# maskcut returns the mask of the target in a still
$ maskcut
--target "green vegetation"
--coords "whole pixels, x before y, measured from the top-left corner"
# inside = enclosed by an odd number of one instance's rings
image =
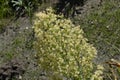
[[[107,58],[114,58],[114,56],[119,56],[120,54],[120,26],[119,28],[120,22],[120,10],[119,6],[120,4],[119,0],[106,0],[102,3],[101,7],[99,7],[94,10],[90,11],[90,13],[86,15],[87,16],[83,19],[84,18],[79,19],[77,17],[74,21],[77,25],[80,24],[82,29],[84,30],[85,34],[85,35],[89,41],[91,43],[95,46],[98,52],[98,58],[101,57],[103,58],[101,58],[102,60],[100,61],[104,63],[106,60],[110,60]],[[113,67],[112,68],[105,65],[105,69],[104,76],[105,80],[115,80],[114,76],[115,77],[116,75],[116,79],[119,79],[120,77],[118,74],[120,74],[119,71],[116,71],[117,67],[115,69],[115,66]]]
[[[10,14],[11,16],[11,10],[8,4],[8,0],[0,0],[0,19],[3,18],[9,17]]]
[[[78,13],[77,7],[78,9],[79,7],[84,5],[84,3],[88,0],[58,0],[58,2],[55,7],[56,13],[60,13],[64,14],[65,17],[72,17],[70,16],[74,17],[76,13],[77,15]]]
[[[39,66],[44,70],[48,72],[53,72],[53,74],[54,76],[58,75],[66,77],[69,79],[78,80],[84,79],[86,80],[91,78],[93,69],[93,65],[92,61],[94,58],[96,54],[96,52],[95,48],[91,45],[87,43],[87,39],[83,37],[83,33],[82,28],[81,30],[79,26],[75,26],[69,19],[65,19],[61,16],[53,14],[53,13],[50,8],[45,12],[40,12],[36,14],[37,18],[35,20],[34,28],[35,32],[35,36],[37,39],[34,46],[35,46],[35,50],[37,51],[37,55],[36,56],[38,59]],[[58,80],[59,77],[52,77],[53,80]],[[50,78],[52,76],[51,74]]]
[[[26,16],[26,17],[29,16],[31,21],[32,16],[37,9],[41,9],[42,10],[49,6],[50,6],[51,2],[51,0],[45,1],[47,0],[0,0],[0,33],[4,31],[6,25],[7,26],[6,24],[10,23],[7,21],[10,20],[10,21],[18,19],[19,17]]]
[[[102,5],[101,7],[96,10],[91,11],[91,13],[87,15],[87,17],[85,19],[79,20],[77,24],[80,24],[82,28],[85,32],[86,36],[92,44],[94,44],[101,53],[106,54],[110,56],[112,56],[116,54],[119,54],[120,52],[120,34],[119,36],[120,32],[120,26],[119,28],[120,22],[120,7],[119,9],[120,2],[117,0],[113,1],[115,0],[106,0]]]
[[[8,4],[8,0],[0,0],[0,33],[4,32],[6,24],[8,24],[7,21],[9,21],[5,18],[9,17],[10,18],[11,13],[12,15],[11,10]]]

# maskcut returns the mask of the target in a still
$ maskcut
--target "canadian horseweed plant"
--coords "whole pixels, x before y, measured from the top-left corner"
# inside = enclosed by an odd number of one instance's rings
[[[36,15],[36,19],[35,19],[33,28],[34,28],[36,40],[34,43],[35,50],[37,51],[36,58],[37,56],[39,66],[47,72],[52,72],[52,75],[57,75],[64,77],[68,78],[66,79],[79,80],[90,80],[93,75],[94,75],[93,64],[93,60],[96,56],[97,51],[96,50],[91,44],[87,43],[87,39],[83,37],[83,30],[79,28],[81,27],[79,26],[75,26],[69,19],[65,19],[64,17],[59,15],[55,15],[53,10],[50,8],[45,11],[37,13]],[[55,76],[53,77],[49,76],[53,79]],[[56,80],[60,80],[57,78],[55,78]],[[92,80],[97,80],[93,78],[92,78]],[[61,80],[62,78],[60,79]]]

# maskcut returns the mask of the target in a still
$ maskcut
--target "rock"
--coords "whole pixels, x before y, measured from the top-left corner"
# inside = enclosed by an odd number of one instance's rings
[[[19,76],[20,75],[24,74],[25,70],[22,65],[23,64],[19,64],[21,63],[14,61],[16,62],[10,62],[4,65],[0,68],[0,80],[9,80],[7,79],[13,80],[11,79],[16,78],[18,80]]]

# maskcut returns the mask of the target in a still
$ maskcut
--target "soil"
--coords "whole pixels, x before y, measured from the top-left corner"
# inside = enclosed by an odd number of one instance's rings
[[[0,80],[10,80],[14,77],[15,78],[17,78],[24,73],[27,69],[36,65],[34,62],[33,56],[34,54],[34,50],[32,50],[32,44],[33,34],[32,25],[29,18],[23,17],[15,21],[11,21],[6,28],[4,32],[0,34]],[[16,69],[13,68],[15,67]],[[4,77],[5,76],[7,77]]]

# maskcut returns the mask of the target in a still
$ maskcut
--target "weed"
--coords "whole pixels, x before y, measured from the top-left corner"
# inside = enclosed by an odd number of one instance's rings
[[[11,14],[11,10],[8,4],[8,0],[0,0],[0,19],[7,17],[9,17]]]
[[[76,26],[68,19],[66,19],[62,16],[53,14],[53,10],[49,9],[48,8],[46,12],[41,12],[36,15],[37,17],[35,21],[34,28],[35,32],[35,36],[36,40],[34,46],[37,53],[36,55],[38,62],[38,63],[42,69],[43,69],[47,72],[52,72],[52,74],[49,74],[51,80],[59,80],[59,79],[58,75],[63,76],[69,79],[77,80],[86,79],[90,78],[92,74],[93,66],[92,61],[93,59],[96,55],[96,50],[93,46],[88,43],[87,44],[87,39],[83,37],[83,33],[82,28],[81,30],[79,26],[74,27]]]

